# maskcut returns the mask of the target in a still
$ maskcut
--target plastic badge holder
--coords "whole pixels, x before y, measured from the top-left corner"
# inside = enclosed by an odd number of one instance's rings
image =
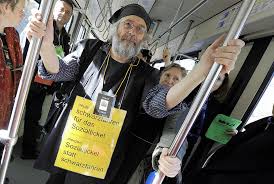
[[[237,128],[241,123],[241,120],[235,119],[228,116],[226,116],[222,114],[218,114],[214,119],[211,124],[207,131],[205,136],[210,139],[222,144],[226,144],[232,137],[232,135],[228,135],[227,132]]]

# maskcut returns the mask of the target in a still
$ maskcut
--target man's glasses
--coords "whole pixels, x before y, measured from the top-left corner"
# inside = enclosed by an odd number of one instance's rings
[[[123,27],[127,30],[131,30],[135,28],[136,33],[138,34],[142,34],[146,33],[146,28],[142,26],[135,26],[132,22],[128,21],[124,21],[123,23],[122,21]]]

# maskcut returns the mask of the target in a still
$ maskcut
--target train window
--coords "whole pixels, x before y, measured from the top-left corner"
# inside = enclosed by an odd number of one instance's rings
[[[24,16],[22,20],[18,26],[16,28],[20,36],[20,41],[21,45],[24,45],[26,36],[24,32],[24,30],[27,25],[29,21],[29,17],[31,16],[31,10],[34,9],[38,9],[39,5],[35,0],[30,0],[27,2],[27,6],[25,6]]]
[[[261,119],[265,117],[273,115],[272,114],[272,110],[274,101],[269,99],[274,99],[274,92],[273,94],[274,88],[274,73],[273,73],[269,84],[263,94],[261,98],[257,104],[254,110],[249,118],[247,122],[247,124],[251,123],[259,119]]]
[[[156,63],[153,67],[158,69],[159,71],[160,69],[160,68],[165,66],[165,63],[163,62],[159,63]]]
[[[184,59],[180,60],[177,60],[173,63],[176,63],[185,68],[188,72],[192,70],[196,63],[196,61],[191,59]],[[161,63],[157,63],[152,67],[159,69],[162,67],[164,67],[165,63],[163,62]]]
[[[189,59],[183,59],[181,60],[176,60],[175,63],[179,64],[187,70],[188,72],[192,70],[194,67],[196,63],[195,60]]]

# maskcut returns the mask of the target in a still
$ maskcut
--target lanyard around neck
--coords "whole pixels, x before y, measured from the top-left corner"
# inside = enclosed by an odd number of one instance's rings
[[[119,85],[119,86],[116,92],[115,91],[115,96],[117,96],[117,95],[120,90],[126,79],[127,77],[127,82],[122,95],[122,99],[119,106],[120,106],[125,94],[131,74],[133,67],[137,67],[139,65],[140,61],[140,60],[139,58],[136,64],[132,63],[131,62],[120,84]],[[110,51],[104,60],[100,68],[99,69],[99,74],[101,70],[105,63],[106,63],[106,66],[104,70],[103,77],[102,77],[104,82],[104,76],[105,78],[106,71],[108,67],[110,58]]]

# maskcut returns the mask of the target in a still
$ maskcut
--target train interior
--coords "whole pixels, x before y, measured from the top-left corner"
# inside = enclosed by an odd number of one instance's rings
[[[153,25],[150,31],[151,38],[147,44],[153,55],[151,61],[159,60],[162,56],[163,48],[169,48],[173,60],[190,71],[198,61],[201,55],[214,39],[223,34],[227,33],[241,5],[242,0],[172,0],[166,1],[160,0],[73,0],[74,4],[73,15],[66,28],[71,37],[71,48],[78,41],[85,38],[98,38],[102,40],[107,41],[109,34],[109,24],[108,19],[116,10],[125,5],[132,3],[137,3],[143,6],[149,14],[153,20]],[[241,127],[264,117],[271,116],[274,96],[274,64],[273,60],[274,56],[274,26],[273,22],[274,16],[274,0],[257,0],[248,18],[240,37],[246,44],[237,60],[235,69],[229,73],[229,88],[226,98],[226,113],[230,116],[242,121]],[[46,182],[48,177],[48,173],[33,168],[34,160],[23,160],[20,158],[21,148],[21,139],[20,136],[13,152],[13,159],[10,163],[7,174],[10,184],[41,184]],[[25,18],[17,28],[23,41],[25,35],[23,30],[28,22],[28,18],[31,8],[39,8],[39,1],[29,0],[25,13]],[[41,126],[45,123],[49,109],[52,100],[52,96],[47,96],[43,106],[42,116],[39,122]],[[22,136],[24,120],[23,116],[18,134]],[[159,68],[165,64],[158,61],[153,67]],[[41,137],[38,145],[42,147],[43,141],[46,137]],[[174,27],[170,28],[174,23],[177,23]],[[181,18],[181,22],[176,22]],[[181,45],[182,38],[184,40]]]

